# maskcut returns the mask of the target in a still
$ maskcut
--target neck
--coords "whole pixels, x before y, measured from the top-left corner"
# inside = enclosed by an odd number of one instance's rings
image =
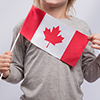
[[[41,4],[41,8],[46,12],[52,16],[56,18],[58,18],[65,19],[66,17],[65,10],[66,12],[66,5],[62,7],[63,6],[57,7],[43,6]]]

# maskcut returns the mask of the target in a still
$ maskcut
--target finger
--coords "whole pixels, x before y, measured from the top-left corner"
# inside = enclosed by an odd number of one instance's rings
[[[99,49],[100,51],[100,46],[96,45],[91,45],[91,47],[95,49]]]
[[[100,45],[100,40],[93,40],[92,43],[95,44]]]
[[[95,40],[100,40],[100,34],[93,34],[91,35],[87,38],[91,41],[97,39]]]
[[[7,59],[11,59],[11,56],[10,55],[2,54],[1,56],[0,54],[0,58]]]
[[[10,63],[0,63],[0,68],[6,67],[10,67]]]
[[[3,73],[4,71],[8,71],[10,69],[6,67],[2,67],[4,68],[0,68],[0,72]]]
[[[12,56],[12,55],[11,51],[8,51],[4,53],[4,54]]]
[[[89,38],[87,39],[91,40],[92,39],[94,34],[93,34],[87,37]]]
[[[6,59],[0,58],[0,62],[3,63],[11,63],[11,59]]]

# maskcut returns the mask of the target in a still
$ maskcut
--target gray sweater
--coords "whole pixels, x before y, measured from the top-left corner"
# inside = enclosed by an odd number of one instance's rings
[[[82,100],[83,94],[80,87],[83,82],[84,78],[85,79],[90,82],[93,82],[100,77],[100,55],[97,56],[99,57],[95,57],[93,49],[90,47],[91,43],[88,43],[88,44],[85,49],[77,63],[75,67],[74,68],[66,64],[47,53],[39,48],[32,44],[21,35],[20,36],[12,53],[12,60],[10,68],[10,74],[6,80],[7,82],[14,83],[14,84],[19,82],[23,79],[21,86],[22,92],[23,90],[24,95],[21,96],[20,100]],[[72,17],[71,20],[65,19],[58,19],[60,20],[76,30],[80,31],[89,36],[91,33],[89,28],[87,24],[84,22],[74,17]],[[23,22],[20,22],[14,29],[13,43],[21,27]]]

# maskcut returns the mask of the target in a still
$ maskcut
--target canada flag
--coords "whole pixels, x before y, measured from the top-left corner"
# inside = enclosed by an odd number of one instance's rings
[[[88,42],[88,37],[82,33],[68,26],[62,22],[46,13],[33,5],[32,6],[21,28],[19,33],[21,33],[25,38],[38,47],[52,55],[71,66],[75,66],[83,51]]]

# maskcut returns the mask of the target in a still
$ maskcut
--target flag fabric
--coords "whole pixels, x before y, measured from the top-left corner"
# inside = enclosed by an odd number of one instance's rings
[[[38,8],[33,5],[32,6],[21,28],[19,32],[21,34],[28,40],[35,45],[43,50],[47,52],[53,56],[64,62],[73,67],[75,66],[82,53],[86,46],[88,42],[88,37],[82,33],[72,28],[55,18]]]

